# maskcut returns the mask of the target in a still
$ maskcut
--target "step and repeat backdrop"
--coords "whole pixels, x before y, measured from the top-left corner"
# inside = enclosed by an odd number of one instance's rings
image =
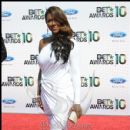
[[[81,75],[81,102],[86,109],[87,110],[86,115],[130,115],[130,67],[129,69],[130,63],[130,2],[2,2],[2,36],[4,40],[8,55],[6,59],[2,64],[2,79],[1,83],[2,93],[2,113],[35,113],[39,114],[43,113],[36,105],[36,99],[37,79],[39,68],[37,61],[38,52],[39,40],[46,36],[50,35],[47,28],[45,21],[45,12],[47,8],[54,5],[59,7],[63,9],[68,19],[70,24],[73,29],[74,33],[73,37],[79,46],[80,65]]]

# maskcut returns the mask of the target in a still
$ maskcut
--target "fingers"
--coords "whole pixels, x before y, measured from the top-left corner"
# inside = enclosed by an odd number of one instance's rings
[[[75,111],[75,108],[73,107],[69,110],[71,111]]]
[[[70,114],[72,111],[75,111],[74,107],[72,106],[69,111]]]
[[[78,116],[76,117],[80,118],[82,114],[81,110],[80,112],[79,110],[77,113]]]
[[[42,106],[39,107],[43,110],[44,110],[44,107]]]
[[[44,110],[44,108],[42,104],[38,106],[43,110]]]
[[[44,109],[44,108],[40,97],[36,98],[36,105],[42,109],[43,111]]]
[[[71,111],[75,111],[78,119],[79,118],[80,118],[82,114],[82,110],[80,105],[78,104],[74,104],[70,110]]]
[[[76,111],[77,117],[80,118],[81,116],[81,112],[80,111]]]

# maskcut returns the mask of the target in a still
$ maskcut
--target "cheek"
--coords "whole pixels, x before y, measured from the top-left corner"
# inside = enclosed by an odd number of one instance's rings
[[[57,25],[57,29],[60,30],[60,26]]]
[[[48,25],[48,27],[51,31],[51,26]]]

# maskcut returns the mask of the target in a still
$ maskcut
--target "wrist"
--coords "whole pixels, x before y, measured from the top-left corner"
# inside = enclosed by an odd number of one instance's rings
[[[38,95],[36,97],[38,98],[42,96]]]
[[[74,104],[80,104],[80,100],[74,100]]]
[[[37,92],[36,95],[39,96],[42,94],[39,92]]]

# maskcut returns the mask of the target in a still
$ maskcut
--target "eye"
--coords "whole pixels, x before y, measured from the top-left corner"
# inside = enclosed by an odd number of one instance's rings
[[[53,20],[47,20],[47,23],[51,22]]]
[[[47,19],[47,23],[51,22],[53,20],[51,19]]]

